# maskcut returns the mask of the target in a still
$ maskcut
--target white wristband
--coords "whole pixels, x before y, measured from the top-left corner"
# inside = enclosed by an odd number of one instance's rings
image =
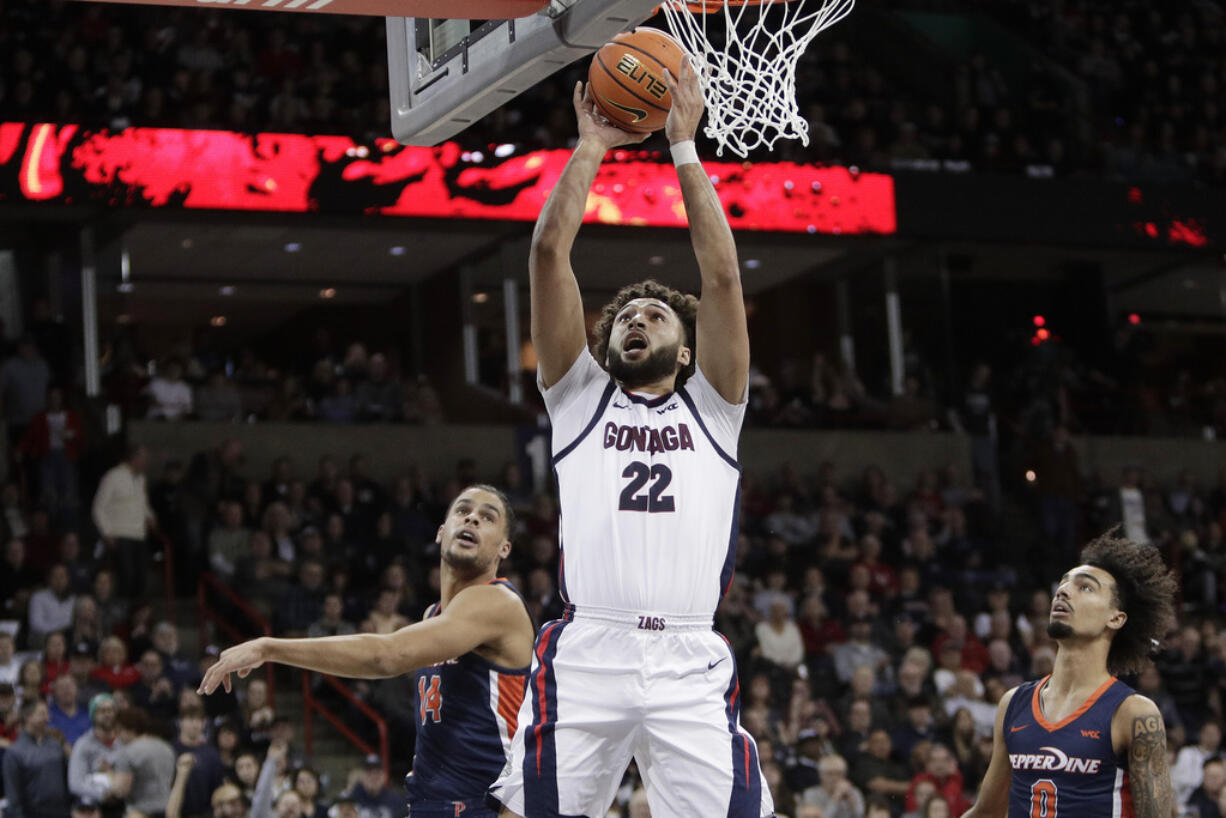
[[[675,166],[680,167],[687,164],[701,164],[696,149],[694,140],[686,140],[671,145],[670,150]]]

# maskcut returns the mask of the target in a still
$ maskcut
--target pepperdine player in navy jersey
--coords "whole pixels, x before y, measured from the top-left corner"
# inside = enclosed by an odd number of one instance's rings
[[[500,561],[510,553],[511,509],[504,494],[489,485],[471,485],[456,497],[436,535],[442,556],[440,601],[431,607],[423,621],[387,634],[364,634],[306,639],[257,639],[226,649],[205,676],[198,691],[206,695],[221,685],[230,692],[232,671],[244,678],[267,661],[350,678],[385,678],[415,671],[419,719],[414,768],[406,781],[411,816],[433,818],[491,818],[495,814],[485,806],[486,790],[506,765],[529,670],[535,633],[531,617],[522,596],[496,574]]]
[[[975,805],[963,818],[996,817],[1029,818],[1171,818],[1173,800],[1163,720],[1156,705],[1115,678],[1114,674],[1138,672],[1145,666],[1155,640],[1162,637],[1172,623],[1175,582],[1156,549],[1114,537],[1111,531],[1084,547],[1080,565],[1061,577],[1052,605],[1047,633],[1059,644],[1054,669],[1048,677],[1021,685],[1002,696],[997,712],[993,754]]]
[[[740,688],[731,649],[713,629],[713,613],[732,576],[740,474],[735,454],[746,405],[749,343],[736,247],[718,197],[691,143],[704,110],[698,78],[685,60],[679,78],[665,77],[673,100],[666,125],[702,282],[701,300],[650,281],[624,288],[601,314],[593,352],[589,350],[580,291],[569,258],[603,156],[611,147],[645,138],[621,131],[599,117],[581,83],[573,91],[580,141],[536,223],[530,258],[532,337],[539,360],[538,381],[551,422],[553,462],[560,498],[560,591],[568,606],[562,620],[545,624],[540,633],[511,762],[490,793],[508,817],[605,816],[632,756],[642,774],[652,815],[658,818],[758,818],[774,814],[769,789],[763,784],[755,742],[739,724]]]

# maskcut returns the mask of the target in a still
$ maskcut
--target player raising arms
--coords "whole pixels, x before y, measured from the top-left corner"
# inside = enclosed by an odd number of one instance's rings
[[[596,330],[595,356],[589,351],[582,302],[569,257],[590,189],[607,149],[640,140],[600,119],[581,84],[573,92],[580,139],[536,224],[530,256],[532,335],[539,361],[538,380],[552,425],[553,462],[560,492],[560,589],[568,605],[564,618],[541,628],[511,764],[490,792],[509,817],[605,816],[631,756],[636,759],[655,818],[757,818],[774,814],[770,795],[762,780],[754,741],[739,726],[740,695],[735,662],[727,642],[713,631],[713,612],[732,575],[740,472],[734,456],[746,406],[749,342],[735,244],[717,196],[691,143],[704,110],[697,77],[686,62],[679,78],[666,77],[673,103],[666,123],[701,277],[701,301],[651,281],[624,288],[604,310]]]
[[[405,781],[412,818],[493,817],[484,802],[487,788],[505,766],[531,659],[535,628],[520,593],[496,574],[500,561],[510,553],[511,509],[505,496],[493,486],[472,485],[456,496],[436,536],[442,554],[440,601],[428,609],[422,621],[388,634],[364,634],[304,639],[256,639],[225,650],[201,682],[199,692],[209,694],[222,684],[229,692],[232,672],[244,677],[267,661],[350,678],[387,678],[415,670],[419,720],[414,768]]]
[[[1059,643],[1053,673],[1038,681],[1025,683],[1005,694],[998,706],[993,753],[975,805],[963,818],[1006,816],[1010,818],[1171,818],[1172,792],[1163,719],[1154,703],[1116,679],[1113,674],[1139,672],[1147,662],[1153,640],[1161,638],[1173,622],[1175,582],[1156,549],[1116,538],[1109,532],[1083,548],[1080,564],[1060,578],[1052,606],[1047,633]]]

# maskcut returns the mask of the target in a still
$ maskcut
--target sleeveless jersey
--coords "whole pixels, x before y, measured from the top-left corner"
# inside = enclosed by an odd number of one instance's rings
[[[413,769],[405,778],[409,805],[425,801],[459,801],[482,798],[507,763],[530,667],[506,668],[493,664],[472,651],[458,658],[414,671],[417,735]],[[523,598],[507,580],[499,578],[490,583],[504,586]],[[437,603],[427,613],[426,619],[438,614]]]
[[[1112,744],[1111,723],[1117,708],[1136,691],[1113,677],[1105,683],[1075,712],[1058,723],[1049,722],[1042,714],[1039,702],[1039,692],[1051,676],[1019,686],[1005,714],[1003,730],[1011,767],[1011,779],[1008,818],[1131,818],[1133,814],[1126,759],[1117,756]]]
[[[681,389],[663,396],[642,397],[619,388],[585,348],[561,381],[542,391],[552,426],[553,464],[561,498],[559,589],[566,602],[582,608],[660,615],[643,618],[651,629],[667,628],[667,614],[712,616],[732,574],[739,502],[740,470],[735,455],[746,403],[728,404],[697,369]]]

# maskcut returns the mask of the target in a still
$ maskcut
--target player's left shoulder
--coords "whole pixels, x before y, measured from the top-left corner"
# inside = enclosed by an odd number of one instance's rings
[[[1112,718],[1112,732],[1115,746],[1122,750],[1130,747],[1138,740],[1145,741],[1156,740],[1165,744],[1165,727],[1163,718],[1154,700],[1135,692],[1122,701]]]

